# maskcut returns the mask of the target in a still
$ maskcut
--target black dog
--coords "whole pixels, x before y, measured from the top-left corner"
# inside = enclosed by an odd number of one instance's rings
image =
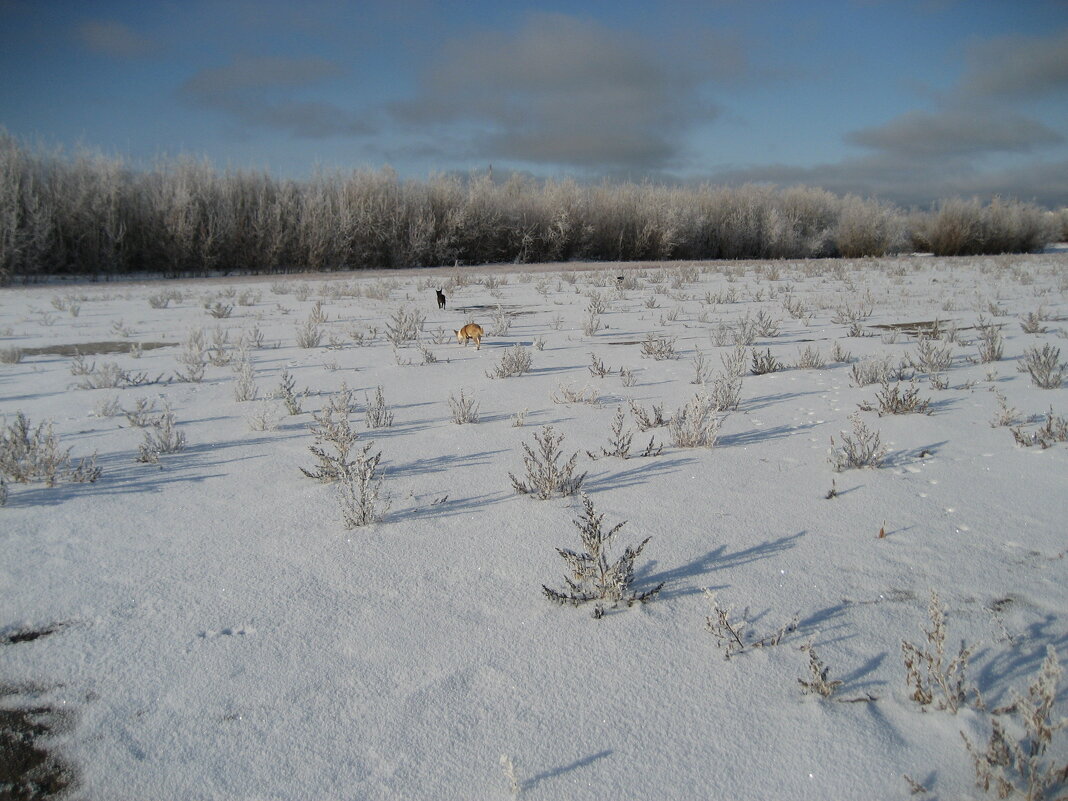
[[[440,309],[444,309],[446,305],[446,297],[441,290],[442,289],[437,289],[436,291],[438,307]]]

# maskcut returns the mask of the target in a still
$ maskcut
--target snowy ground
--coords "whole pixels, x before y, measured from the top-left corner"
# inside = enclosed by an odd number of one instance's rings
[[[1022,448],[996,414],[1034,431],[1046,413],[1067,414],[1066,387],[1041,389],[1016,368],[1030,347],[1064,347],[1068,313],[1068,253],[1018,257],[661,265],[571,265],[7,288],[0,295],[0,353],[22,350],[18,363],[0,364],[0,414],[9,426],[21,410],[34,425],[49,419],[74,460],[97,453],[96,483],[11,484],[0,521],[0,708],[52,710],[37,716],[55,725],[45,747],[66,767],[75,799],[465,799],[510,797],[501,755],[511,758],[522,799],[899,799],[911,797],[908,775],[937,799],[985,798],[960,733],[985,746],[992,717],[969,702],[955,714],[911,700],[901,640],[926,648],[930,592],[942,598],[951,659],[963,639],[974,648],[967,674],[993,708],[1026,688],[1050,646],[1068,663],[1068,444]],[[560,434],[606,527],[625,521],[609,556],[651,537],[637,561],[633,590],[665,586],[651,603],[595,610],[550,603],[541,587],[566,588],[559,548],[579,549],[580,495],[540,501],[515,492],[508,473],[524,476],[522,446],[549,425]],[[374,441],[390,503],[377,524],[349,530],[343,524],[335,487],[303,476],[313,466],[311,418],[343,385],[354,392],[359,446]],[[714,448],[675,448],[667,428],[638,432],[630,403],[671,416],[700,390],[694,358],[703,352],[710,386],[740,324],[762,312],[773,324],[751,344],[787,369],[743,379],[740,407],[726,417]],[[878,384],[856,387],[852,369],[874,356],[917,360],[917,333],[935,320],[953,362],[938,378],[915,377],[931,414],[878,415]],[[201,383],[174,381],[190,331],[198,327],[230,357],[259,330],[263,344],[251,346],[259,400],[238,402],[234,366],[209,364]],[[172,409],[187,446],[153,464],[136,461],[146,433],[126,419],[140,397]],[[827,456],[860,404],[877,406],[859,416],[889,449],[882,467],[833,472]],[[777,643],[728,658],[706,622],[713,610],[706,589],[756,639],[799,621]],[[84,390],[70,346],[79,345],[91,378],[113,367],[152,384]],[[391,317],[406,307],[426,316],[420,340],[396,349],[385,339]],[[1002,326],[1004,358],[986,365],[976,359],[979,316]],[[830,698],[802,693],[798,679],[810,680],[808,646],[841,684]],[[630,459],[588,456],[608,448],[618,407],[634,435]],[[488,378],[514,344],[527,346],[533,368],[521,377]],[[308,393],[297,416],[272,397],[284,367]],[[394,425],[368,431],[364,409],[380,386]],[[650,333],[673,338],[679,359],[656,360],[641,353]],[[480,421],[458,426],[448,403],[463,392],[479,404]],[[473,319],[487,330],[481,348],[458,346],[450,331]],[[321,301],[320,346],[298,348],[297,332]],[[805,347],[819,349],[824,369],[796,367]],[[590,304],[600,302],[602,329],[584,335]],[[170,290],[182,295],[156,310],[147,298]],[[1038,315],[1043,333],[1024,333],[1021,318]],[[661,455],[639,458],[650,437],[664,446]],[[229,318],[212,318],[204,307],[233,305]],[[439,311],[432,289],[445,285],[449,306]],[[599,378],[589,369],[595,358],[613,371]],[[597,402],[558,403],[568,391]],[[1062,731],[1050,753],[1068,751]],[[832,361],[835,342],[851,361]],[[497,306],[512,317],[503,334]]]

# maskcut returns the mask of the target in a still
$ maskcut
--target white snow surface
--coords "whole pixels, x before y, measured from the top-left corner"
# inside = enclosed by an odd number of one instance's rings
[[[164,281],[44,284],[0,291],[0,348],[23,350],[20,362],[0,365],[0,414],[8,425],[21,409],[34,425],[48,419],[75,460],[96,453],[101,475],[96,483],[12,484],[0,517],[0,631],[7,634],[59,625],[51,635],[0,646],[0,684],[30,689],[3,704],[50,704],[71,716],[52,746],[75,770],[77,799],[483,799],[512,797],[500,757],[512,758],[523,799],[900,799],[910,797],[906,773],[939,799],[985,798],[959,732],[984,745],[991,715],[968,704],[956,714],[916,704],[905,681],[901,641],[925,647],[931,591],[943,600],[951,654],[964,641],[975,647],[967,675],[993,707],[1027,688],[1050,644],[1068,664],[1068,444],[1022,448],[1006,426],[992,426],[999,391],[1026,431],[1036,429],[1043,414],[1067,414],[1066,388],[1040,389],[1016,368],[1030,347],[1064,347],[1068,313],[1068,255],[715,263],[568,264]],[[522,448],[547,424],[560,434],[606,527],[625,521],[609,556],[651,537],[636,562],[635,591],[665,585],[652,602],[630,606],[557,605],[541,587],[566,588],[560,548],[578,549],[579,495],[540,500],[515,492],[508,473],[524,476]],[[916,333],[875,327],[936,320],[957,333],[944,390],[916,377],[932,414],[859,415],[889,449],[882,467],[832,472],[827,451],[881,387],[851,382],[851,365],[868,356],[915,357]],[[699,392],[693,358],[700,349],[714,375],[734,344],[716,345],[716,330],[762,312],[780,324],[777,336],[758,336],[751,347],[774,354],[787,369],[744,377],[740,408],[727,415],[714,448],[674,448],[666,428],[638,432],[629,402],[672,414]],[[345,529],[334,486],[309,479],[312,417],[343,384],[356,392],[352,424],[379,451],[389,509],[371,526]],[[174,381],[186,337],[196,327],[226,332],[229,351],[256,326],[265,342],[252,350],[259,400],[236,402],[234,367],[209,365],[202,383]],[[150,465],[135,460],[144,434],[122,415],[100,416],[106,400],[131,410],[139,397],[169,404],[188,445]],[[758,637],[799,620],[779,643],[726,657],[706,623],[711,607],[706,588]],[[70,355],[33,351],[80,344],[88,365],[111,363],[159,382],[121,388],[79,390]],[[417,344],[394,348],[384,336],[392,314],[405,307],[425,315],[420,342],[438,361],[427,364]],[[1005,356],[992,364],[978,363],[975,327],[980,317],[1001,324]],[[809,646],[843,685],[828,699],[800,691],[808,672]],[[620,406],[634,435],[631,458],[599,457]],[[487,376],[514,344],[530,348],[532,371],[508,379]],[[298,348],[295,333],[319,301],[327,318],[320,347]],[[396,419],[391,427],[368,430],[363,409],[379,385]],[[308,394],[292,417],[273,393],[285,367]],[[641,342],[654,333],[676,338],[677,360],[643,358]],[[479,403],[479,422],[456,425],[448,401],[462,392]],[[480,349],[458,345],[451,331],[473,320],[487,330]],[[593,293],[607,306],[595,336],[582,333]],[[844,308],[870,312],[857,338],[837,319]],[[827,367],[798,369],[799,349],[818,347]],[[598,397],[597,403],[556,403],[564,386]],[[252,431],[247,417],[258,410],[275,415],[276,428]],[[1019,320],[1030,311],[1043,317],[1044,333],[1025,334]],[[163,309],[150,308],[148,297],[172,289],[183,296]],[[234,306],[230,318],[214,319],[203,307],[217,301]],[[638,458],[651,435],[664,446],[661,456]],[[513,316],[508,332],[496,333],[497,306]],[[588,369],[594,356],[614,371],[598,378]],[[786,313],[786,301],[805,305],[803,320]],[[831,361],[836,340],[854,362]],[[433,289],[444,286],[449,305],[439,311]]]

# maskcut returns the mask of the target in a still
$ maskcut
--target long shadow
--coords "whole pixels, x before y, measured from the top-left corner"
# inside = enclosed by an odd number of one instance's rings
[[[758,428],[739,433],[720,436],[717,440],[717,447],[732,447],[745,446],[761,442],[784,438],[796,433],[816,427],[815,423],[805,423],[796,425],[784,425],[767,428]]]
[[[662,597],[675,597],[694,594],[703,591],[707,584],[696,585],[689,580],[718,571],[731,569],[783,553],[794,547],[797,541],[808,533],[803,530],[795,534],[768,541],[752,547],[733,552],[727,552],[727,545],[722,545],[695,559],[690,562],[668,570],[656,573],[650,571],[658,563],[653,559],[638,571],[638,577],[652,585],[665,582]]]
[[[420,459],[401,465],[393,465],[387,464],[383,466],[383,473],[392,476],[421,475],[454,470],[459,466],[487,465],[490,461],[490,457],[506,452],[502,449],[469,454],[457,455],[449,454],[426,459]]]
[[[991,705],[996,706],[1008,700],[1009,690],[1014,689],[1018,692],[1024,692],[1036,675],[1046,655],[1046,646],[1052,646],[1061,654],[1068,645],[1068,634],[1064,633],[1061,621],[1052,614],[1046,614],[1043,619],[1029,624],[1025,634],[1015,636],[1013,647],[994,652],[979,671],[976,678],[976,686]],[[972,658],[977,662],[993,650],[985,647]],[[1062,698],[1068,695],[1068,690],[1062,688],[1059,694]]]
[[[648,464],[636,466],[618,473],[608,473],[586,481],[584,485],[587,489],[595,490],[600,489],[619,489],[639,485],[651,478],[662,473],[674,471],[695,460],[688,458],[676,458],[650,457],[646,459],[630,459],[626,461],[642,461]]]
[[[515,492],[499,492],[454,499],[449,498],[426,505],[410,508],[392,510],[384,516],[383,520],[389,522],[393,521],[397,522],[450,517],[458,515],[464,515],[478,509],[505,501],[514,496]]]
[[[822,390],[809,391],[786,393],[780,393],[758,396],[751,398],[743,399],[741,405],[744,410],[749,411],[761,409],[784,402],[797,399],[809,395],[817,395],[822,394]]]
[[[520,782],[520,790],[528,790],[532,789],[545,780],[557,778],[566,774],[587,766],[601,759],[609,757],[614,752],[609,749],[579,759],[566,765],[549,769],[533,776],[528,780]]]
[[[947,444],[948,440],[945,440],[907,450],[895,451],[888,455],[884,460],[884,466],[891,466],[895,467],[913,463],[918,460],[938,453],[938,449]]]

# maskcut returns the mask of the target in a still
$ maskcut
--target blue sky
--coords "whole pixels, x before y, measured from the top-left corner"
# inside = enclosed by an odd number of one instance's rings
[[[139,166],[184,153],[209,160],[219,168],[264,169],[279,177],[304,178],[318,168],[346,170],[390,166],[405,178],[494,167],[496,175],[518,170],[541,176],[669,181],[805,183],[912,205],[954,195],[1006,195],[1056,206],[1068,205],[1068,3],[1063,0],[691,0],[534,3],[473,0],[467,3],[238,0],[152,2],[0,0],[0,126],[27,144],[75,150],[81,145]]]

